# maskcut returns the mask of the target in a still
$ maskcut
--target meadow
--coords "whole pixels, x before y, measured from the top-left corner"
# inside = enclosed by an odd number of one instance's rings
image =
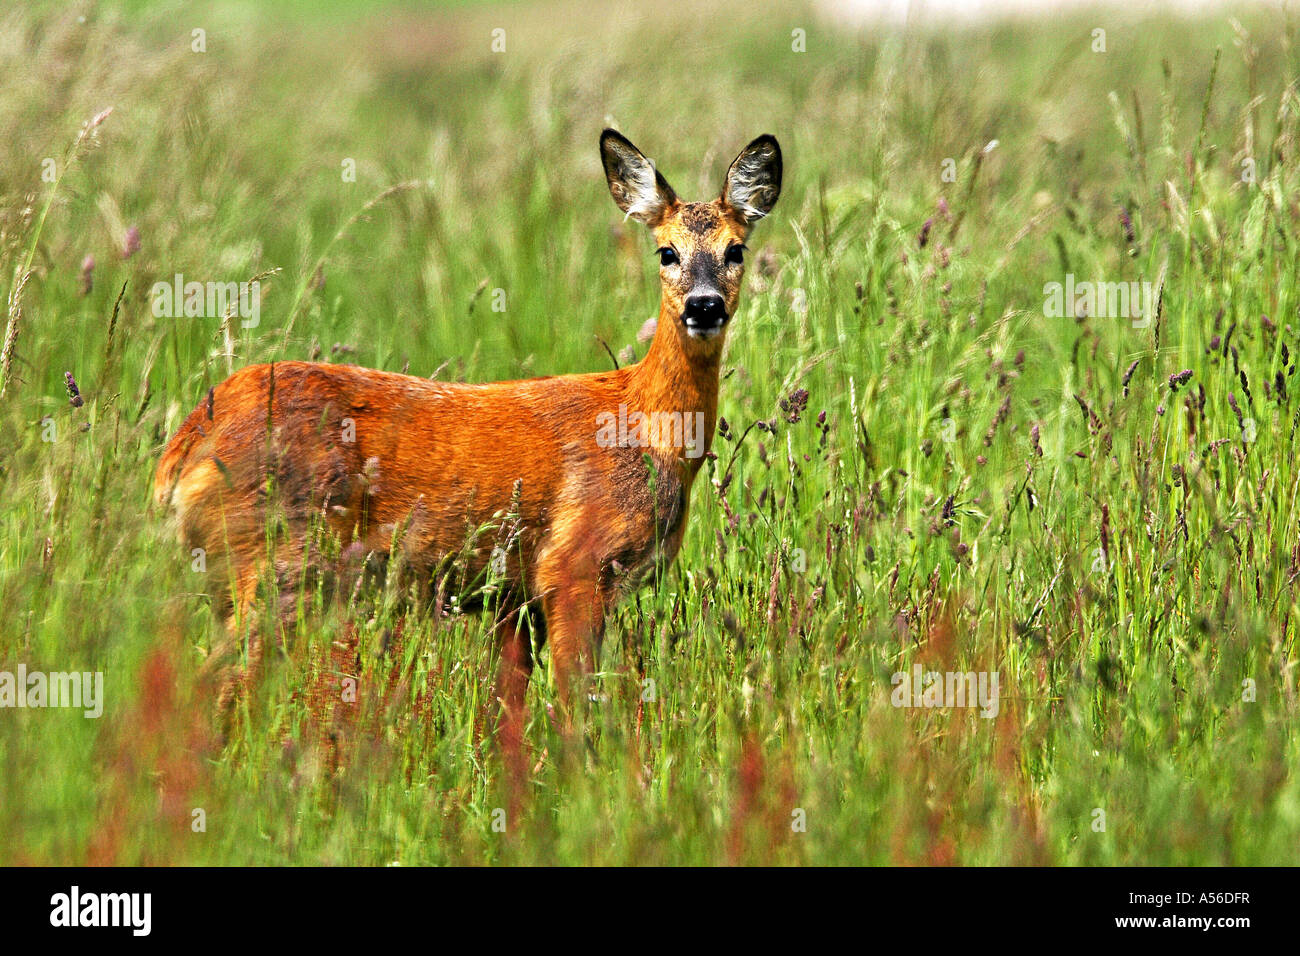
[[[393,4],[103,3],[9,5],[0,15],[0,671],[103,672],[103,711],[0,708],[0,864],[1191,864],[1294,864],[1300,847],[1297,639],[1300,208],[1297,17],[1267,3],[1198,18],[1143,18],[1118,7],[1033,22],[858,26],[828,4]],[[613,614],[580,735],[559,734],[553,681],[543,667],[529,692],[529,772],[521,792],[508,786],[491,737],[492,622],[474,615],[408,612],[387,585],[336,600],[305,594],[298,625],[243,696],[232,733],[222,739],[197,672],[218,631],[208,578],[151,505],[152,472],[165,441],[213,385],[247,363],[310,358],[470,382],[606,369],[646,354],[637,333],[659,307],[653,242],[610,203],[595,143],[606,124],[627,134],[689,199],[715,197],[730,157],[757,134],[775,133],[786,155],[783,196],[753,237],[741,307],[729,333],[715,453],[694,488],[687,540],[670,573]],[[894,675],[914,670],[998,675],[997,716],[968,707],[896,707]],[[259,314],[158,315],[151,289],[174,279],[260,283]],[[1053,309],[1049,283],[1139,283],[1152,308],[1119,316],[1103,296]]]

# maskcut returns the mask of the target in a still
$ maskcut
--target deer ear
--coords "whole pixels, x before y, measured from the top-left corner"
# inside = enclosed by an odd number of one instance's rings
[[[747,224],[751,225],[768,214],[775,204],[780,193],[782,178],[782,158],[779,144],[773,136],[766,134],[755,139],[744,148],[732,163],[727,172],[722,195],[723,200],[735,210]]]
[[[615,202],[625,214],[653,228],[660,224],[677,201],[677,197],[669,184],[649,160],[628,140],[613,129],[605,129],[600,138],[600,150],[610,192]]]

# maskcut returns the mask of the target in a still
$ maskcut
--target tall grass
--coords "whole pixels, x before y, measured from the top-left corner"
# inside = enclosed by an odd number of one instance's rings
[[[103,670],[107,710],[97,722],[67,710],[0,710],[0,859],[9,863],[1290,863],[1300,836],[1294,581],[1299,573],[1294,362],[1300,289],[1295,22],[1267,6],[1216,20],[1096,18],[931,31],[855,30],[806,8],[730,6],[413,8],[278,18],[245,4],[183,5],[158,14],[108,2],[0,13],[0,275],[13,344],[0,415],[0,670]],[[786,190],[759,233],[727,352],[717,454],[695,487],[688,539],[671,573],[613,616],[582,742],[572,747],[554,732],[546,674],[530,689],[530,772],[522,795],[507,788],[490,741],[491,622],[468,616],[399,615],[382,592],[314,609],[247,693],[235,735],[219,742],[195,674],[216,633],[207,582],[148,505],[153,465],[180,420],[233,366],[306,356],[473,381],[608,368],[658,306],[651,245],[609,202],[594,144],[606,122],[628,133],[686,196],[712,196],[734,151],[759,132],[776,133],[786,154]],[[260,324],[154,317],[148,291],[156,280],[239,281],[264,280]],[[924,668],[998,672],[1001,712],[893,708],[891,674]],[[1044,283],[1082,279],[1155,283],[1161,310],[1150,321],[1044,314]],[[111,106],[87,152],[83,126]],[[64,373],[72,371],[85,404],[69,403]]]

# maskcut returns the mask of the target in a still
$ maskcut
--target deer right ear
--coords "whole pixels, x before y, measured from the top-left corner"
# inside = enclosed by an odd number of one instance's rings
[[[751,226],[770,212],[777,200],[781,189],[782,173],[782,157],[778,141],[771,135],[763,135],[750,142],[731,164],[724,183],[723,198]]]
[[[610,192],[615,202],[626,215],[653,228],[660,224],[678,200],[671,187],[650,161],[628,140],[613,129],[605,129],[600,138],[600,150]]]

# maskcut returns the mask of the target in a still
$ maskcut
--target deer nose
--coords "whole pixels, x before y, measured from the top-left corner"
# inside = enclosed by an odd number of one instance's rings
[[[686,299],[683,318],[688,331],[699,333],[717,332],[727,320],[725,300],[716,293],[691,295]]]

